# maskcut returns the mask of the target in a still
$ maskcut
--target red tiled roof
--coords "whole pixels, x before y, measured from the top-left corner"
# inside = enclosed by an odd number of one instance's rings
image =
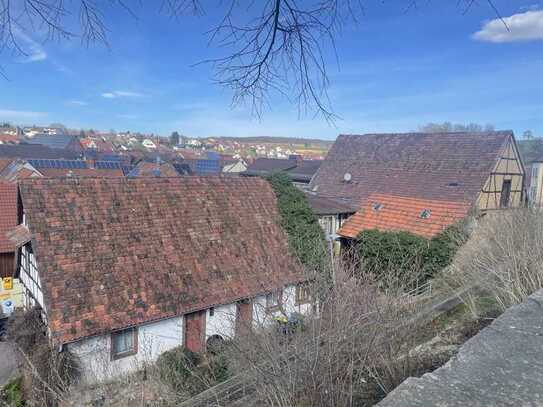
[[[20,140],[18,136],[10,134],[2,133],[0,133],[0,142],[2,143],[11,144],[15,144],[20,142]]]
[[[171,163],[163,163],[159,164],[148,162],[142,161],[136,166],[137,170],[132,172],[137,176],[144,176],[167,177],[174,177],[179,175]]]
[[[337,199],[342,199],[356,207],[363,205],[370,194],[377,193],[414,197],[422,199],[457,201],[474,203],[503,150],[513,138],[511,130],[481,133],[437,133],[433,134],[421,133],[350,135],[340,135],[310,183],[310,189],[317,191],[317,195]],[[352,175],[349,182],[343,181],[346,173]]]
[[[30,242],[32,237],[27,226],[22,224],[20,224],[13,229],[9,231],[6,235],[10,242],[16,247],[20,247],[29,242]]]
[[[17,224],[17,185],[6,181],[0,181],[0,253],[12,252],[15,248],[15,246],[8,238],[6,234],[13,229],[14,229]]]
[[[99,169],[93,168],[77,169],[79,168],[72,169],[50,168],[39,168],[38,171],[45,177],[66,177],[70,176],[81,177],[123,177],[124,175],[122,169]]]
[[[10,164],[16,159],[12,158],[0,158],[0,172],[2,171]]]
[[[56,343],[66,343],[80,338],[150,321],[174,316],[220,304],[229,303],[273,290],[286,284],[303,281],[301,266],[289,253],[286,235],[279,226],[275,194],[267,182],[257,178],[194,176],[169,178],[99,178],[28,179],[20,182],[20,191],[42,283],[49,326]]]
[[[430,200],[379,194],[372,194],[367,200],[367,204],[347,220],[338,232],[342,237],[356,238],[361,231],[376,229],[382,231],[406,231],[427,238],[431,238],[439,233],[449,226],[466,217],[470,208],[469,203],[437,200]],[[423,219],[420,214],[425,210],[430,210],[430,217]],[[376,209],[378,204],[380,208]]]

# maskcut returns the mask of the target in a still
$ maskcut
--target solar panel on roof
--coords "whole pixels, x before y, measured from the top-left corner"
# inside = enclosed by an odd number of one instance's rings
[[[220,171],[220,166],[218,161],[214,160],[198,160],[196,163],[196,172],[201,175],[206,175],[219,173]]]

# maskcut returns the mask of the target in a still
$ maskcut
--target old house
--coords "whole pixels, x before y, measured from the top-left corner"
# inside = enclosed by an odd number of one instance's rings
[[[226,174],[238,174],[243,172],[247,170],[247,164],[241,159],[234,159],[229,162],[225,162],[222,168],[222,172]]]
[[[141,143],[143,146],[144,147],[148,149],[156,149],[157,147],[157,146],[152,140],[148,139],[144,139]]]
[[[0,145],[0,158],[5,159],[9,158],[38,159],[75,159],[79,158],[79,153],[69,150],[61,148],[52,148],[39,144],[30,144],[23,143],[15,145]]]
[[[527,190],[527,198],[530,205],[536,207],[541,207],[543,202],[543,138],[532,138],[528,139],[520,140],[518,144],[520,152],[526,171],[526,178],[525,183]]]
[[[165,162],[156,162],[154,163],[145,161],[141,161],[126,175],[129,177],[137,177],[148,176],[155,177],[172,177],[179,176],[179,174],[173,165],[169,163]]]
[[[313,211],[318,218],[319,223],[325,233],[325,236],[328,241],[335,241],[338,237],[337,232],[348,218],[353,215],[354,211],[351,206],[346,204],[342,201],[331,198],[323,197],[311,192],[306,192],[306,198]]]
[[[304,160],[299,156],[292,156],[288,159],[266,158],[257,158],[254,162],[249,165],[247,169],[242,175],[249,176],[259,176],[264,177],[279,172],[284,172],[289,176],[294,184],[300,187],[304,187],[308,185],[320,166],[322,162],[321,160]]]
[[[77,136],[61,134],[39,134],[32,137],[29,141],[29,143],[42,145],[54,149],[64,149],[78,153],[80,153],[83,151],[83,147],[80,142]]]
[[[140,362],[154,360],[163,351],[182,345],[194,351],[204,350],[207,340],[232,337],[243,323],[251,325],[267,321],[277,312],[305,312],[311,308],[300,284],[304,279],[300,264],[290,255],[285,234],[278,224],[278,213],[275,196],[269,184],[257,178],[195,176],[168,178],[102,178],[28,179],[21,182],[19,189],[22,203],[21,224],[13,233],[20,250],[19,274],[24,285],[27,307],[37,306],[42,309],[53,343],[79,357],[86,381],[98,380],[136,369]]]
[[[15,181],[31,177],[120,177],[124,176],[122,166],[120,162],[112,161],[94,161],[50,159],[34,159],[24,160],[20,159],[14,161],[0,172],[1,177],[10,181]]]
[[[472,209],[486,211],[521,206],[525,195],[524,170],[513,133],[509,130],[480,133],[417,133],[393,134],[340,135],[312,180],[309,189],[315,196],[335,200],[349,207],[355,215],[348,219],[337,232],[341,237],[353,238],[366,228],[415,231],[418,235],[429,236],[455,222]]]

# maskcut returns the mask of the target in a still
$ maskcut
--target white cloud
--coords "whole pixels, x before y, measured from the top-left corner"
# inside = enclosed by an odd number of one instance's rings
[[[43,112],[29,111],[25,111],[5,109],[0,109],[0,117],[13,120],[26,119],[32,119],[41,118],[47,116],[47,113]]]
[[[21,49],[24,54],[18,61],[22,63],[28,63],[42,61],[47,59],[47,54],[41,45],[20,30],[14,30],[14,35],[16,38]]]
[[[484,24],[481,30],[473,34],[472,38],[482,41],[497,43],[524,41],[543,40],[543,11],[527,11],[527,12],[516,14],[502,19],[494,19]]]
[[[138,116],[133,114],[118,114],[117,117],[122,119],[133,120],[138,118]]]
[[[143,97],[144,95],[140,93],[136,92],[127,91],[123,91],[115,90],[117,91],[106,92],[101,94],[102,97],[111,99],[121,97],[127,97],[132,98]]]
[[[77,100],[70,100],[66,102],[68,105],[75,106],[84,106],[88,105],[88,103],[83,101]]]
[[[541,7],[540,6],[539,4],[532,4],[530,5],[522,6],[521,5],[520,10],[526,11],[524,10],[529,10],[534,11],[532,10],[537,10]]]

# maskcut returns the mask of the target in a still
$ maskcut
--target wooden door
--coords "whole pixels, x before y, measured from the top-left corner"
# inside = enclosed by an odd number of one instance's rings
[[[509,203],[511,191],[511,180],[504,180],[502,186],[500,201],[500,206],[501,208],[505,208],[509,207]]]
[[[204,350],[205,338],[205,329],[206,311],[200,311],[184,315],[184,346],[188,349],[194,352],[201,352]]]
[[[236,334],[241,334],[245,332],[251,328],[252,322],[252,310],[253,312],[252,302],[249,300],[242,300],[237,303],[236,328]]]

